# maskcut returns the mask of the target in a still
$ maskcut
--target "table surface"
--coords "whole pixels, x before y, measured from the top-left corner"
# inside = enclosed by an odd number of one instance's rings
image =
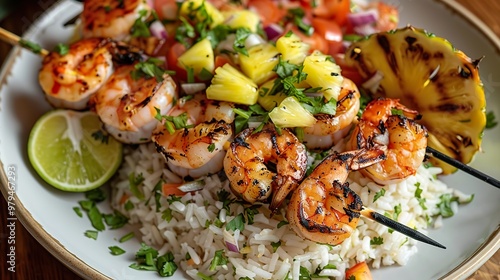
[[[2,255],[1,275],[0,279],[50,279],[54,280],[63,279],[82,279],[62,264],[54,257],[32,237],[26,229],[20,225],[16,229],[16,256],[17,264],[15,273],[8,272],[4,263],[4,259],[7,243],[5,227],[0,228],[0,251]],[[55,2],[55,0],[48,0],[35,2],[30,0],[18,0],[13,4],[9,4],[10,14],[6,17],[0,20],[0,26],[17,34],[22,34],[28,27],[42,12]],[[483,0],[479,1],[459,0],[455,0],[477,15],[500,37],[500,21],[497,16],[500,14],[500,1],[496,0]],[[499,279],[500,271],[500,250],[494,256],[469,278],[469,280],[488,279]],[[0,65],[8,53],[11,47],[0,41]],[[1,210],[0,221],[7,221],[7,207],[4,199],[0,199]]]

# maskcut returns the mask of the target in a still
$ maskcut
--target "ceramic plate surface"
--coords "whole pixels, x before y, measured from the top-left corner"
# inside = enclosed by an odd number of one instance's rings
[[[0,78],[0,158],[2,166],[1,179],[1,192],[8,198],[8,178],[6,171],[15,170],[16,189],[15,198],[17,216],[34,236],[60,260],[85,278],[144,279],[160,278],[153,272],[136,271],[127,267],[133,262],[134,254],[140,246],[136,241],[119,244],[116,240],[132,229],[126,228],[101,232],[97,240],[87,238],[82,233],[92,228],[86,217],[80,218],[71,210],[84,198],[82,194],[66,193],[54,189],[40,179],[29,164],[26,149],[29,132],[36,120],[45,112],[51,109],[45,100],[38,84],[37,73],[41,63],[41,58],[25,50],[15,49],[4,63]],[[449,185],[466,193],[475,193],[474,202],[461,207],[456,216],[444,220],[444,227],[438,230],[430,230],[430,236],[448,247],[444,250],[422,244],[418,245],[419,253],[413,257],[405,267],[393,266],[371,271],[375,279],[397,279],[404,275],[406,280],[415,280],[444,278],[448,279],[463,278],[472,273],[499,249],[500,243],[499,225],[500,221],[500,190],[461,172],[442,179]],[[413,0],[401,0],[391,3],[399,6],[401,13],[401,25],[411,24],[448,39],[453,45],[473,58],[485,57],[480,66],[480,74],[484,84],[487,100],[487,110],[500,117],[500,43],[476,18],[452,1]],[[82,10],[81,4],[71,1],[62,1],[52,8],[32,27],[25,37],[39,43],[47,49],[51,49],[59,42],[67,41],[73,34],[73,29],[62,26]],[[500,127],[484,132],[483,152],[477,155],[472,166],[486,173],[499,177],[500,141]],[[128,252],[124,256],[111,256],[107,247],[117,244]],[[111,209],[105,203],[100,205],[101,212],[110,213]],[[182,272],[178,272],[172,279],[184,279]]]

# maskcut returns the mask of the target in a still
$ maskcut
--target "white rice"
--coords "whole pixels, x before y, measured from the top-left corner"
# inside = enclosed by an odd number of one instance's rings
[[[418,250],[415,241],[380,224],[361,217],[358,226],[344,242],[336,246],[318,244],[298,237],[288,224],[278,227],[284,217],[285,209],[270,219],[267,205],[262,205],[255,216],[253,225],[246,223],[243,231],[234,234],[232,230],[226,231],[226,224],[250,206],[235,202],[230,204],[228,209],[223,209],[223,202],[219,201],[217,194],[221,189],[230,193],[229,183],[215,175],[205,178],[206,184],[203,190],[185,196],[181,199],[172,201],[169,197],[161,196],[158,212],[153,189],[161,179],[167,182],[182,182],[181,178],[165,168],[164,160],[155,150],[153,144],[146,144],[134,149],[127,148],[124,163],[113,186],[112,206],[130,218],[130,223],[139,224],[142,241],[158,249],[163,253],[169,251],[173,253],[181,271],[186,275],[194,279],[199,279],[199,272],[215,279],[236,279],[247,277],[251,279],[298,279],[303,269],[336,279],[343,279],[347,268],[358,262],[368,261],[373,268],[390,265],[405,265]],[[456,193],[435,177],[442,170],[421,166],[418,170],[417,174],[400,183],[384,186],[385,194],[374,201],[375,195],[383,188],[354,171],[348,180],[350,186],[362,199],[366,207],[394,218],[395,207],[401,207],[401,212],[396,220],[425,233],[427,228],[437,216],[435,227],[442,226],[439,207],[440,196],[444,194],[454,194],[461,203],[471,198],[461,193]],[[145,195],[143,200],[133,196],[130,190],[129,175],[132,171],[135,175],[142,174],[144,180],[138,189]],[[210,264],[217,250],[223,250],[229,262],[211,271]],[[229,233],[237,240],[239,252],[230,252],[225,244],[224,232]],[[122,198],[124,194],[133,205],[133,209],[126,210]],[[172,219],[168,222],[161,217],[167,208],[172,212]],[[426,199],[423,205],[415,195],[417,187],[421,189],[420,200]],[[371,244],[374,239],[384,240],[378,245]],[[453,211],[459,210],[456,202],[452,206]]]

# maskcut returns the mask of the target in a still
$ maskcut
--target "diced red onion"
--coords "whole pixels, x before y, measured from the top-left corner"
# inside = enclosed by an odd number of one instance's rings
[[[363,25],[357,26],[353,28],[355,32],[356,33],[365,36],[372,34],[377,32],[377,31],[374,26],[371,25],[373,24],[365,24],[367,25]]]
[[[379,71],[378,70],[375,74],[362,84],[362,87],[368,90],[373,93],[374,93],[377,91],[384,76],[383,72]]]
[[[377,21],[379,17],[378,10],[374,9],[368,9],[368,10],[355,13],[349,13],[348,16],[348,21],[355,27],[364,25],[371,24]]]
[[[282,35],[284,31],[283,27],[280,26],[280,25],[272,23],[264,28],[264,30],[267,36],[268,40],[272,41],[276,39]]]
[[[250,34],[245,41],[245,48],[247,48],[247,49],[253,46],[265,43],[265,40],[258,35],[256,34]]]
[[[205,182],[202,180],[198,180],[196,181],[188,182],[178,187],[178,189],[184,192],[192,192],[197,191],[203,189]]]
[[[150,25],[150,31],[153,36],[158,38],[161,39],[167,39],[168,35],[168,34],[163,23],[157,20]]]
[[[239,253],[239,249],[237,240],[236,240],[235,236],[231,235],[228,231],[224,229],[223,232],[223,236],[226,246],[228,249],[230,251]],[[235,233],[236,236],[236,231],[239,233],[239,230],[236,230]]]
[[[185,84],[181,84],[181,87],[186,94],[193,94],[202,91],[206,89],[206,84],[204,83],[183,83]]]

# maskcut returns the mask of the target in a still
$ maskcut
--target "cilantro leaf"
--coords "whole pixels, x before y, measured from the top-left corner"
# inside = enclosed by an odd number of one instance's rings
[[[156,263],[156,267],[159,274],[164,277],[168,277],[173,275],[177,269],[178,267],[174,261],[174,257],[172,253],[173,252],[167,252],[166,254],[158,257]]]
[[[382,245],[384,240],[383,241],[383,237],[374,237],[374,238],[370,240],[370,245]]]
[[[97,240],[98,232],[99,231],[90,230],[88,230],[84,232],[84,235],[89,238],[96,240]]]
[[[228,260],[224,253],[224,249],[220,249],[222,250],[217,250],[214,255],[214,257],[211,262],[210,265],[209,270],[212,271],[216,271],[214,270],[218,267],[216,266],[226,265],[228,262]]]
[[[107,248],[109,249],[111,254],[117,256],[117,255],[121,255],[125,253],[125,252],[126,251],[121,248],[117,246],[111,246]]]
[[[58,53],[63,56],[67,54],[69,51],[69,46],[65,44],[61,43],[59,43],[59,45],[58,43],[54,49],[54,51]]]
[[[386,190],[383,188],[381,188],[377,193],[376,191],[373,201],[374,202],[380,198],[381,197],[385,195]]]
[[[498,123],[495,118],[494,112],[492,111],[486,113],[486,124],[485,128],[488,129],[494,128]]]
[[[234,231],[237,229],[239,229],[241,231],[243,231],[245,227],[245,219],[242,213],[239,214],[226,224],[226,230],[230,230]]]

